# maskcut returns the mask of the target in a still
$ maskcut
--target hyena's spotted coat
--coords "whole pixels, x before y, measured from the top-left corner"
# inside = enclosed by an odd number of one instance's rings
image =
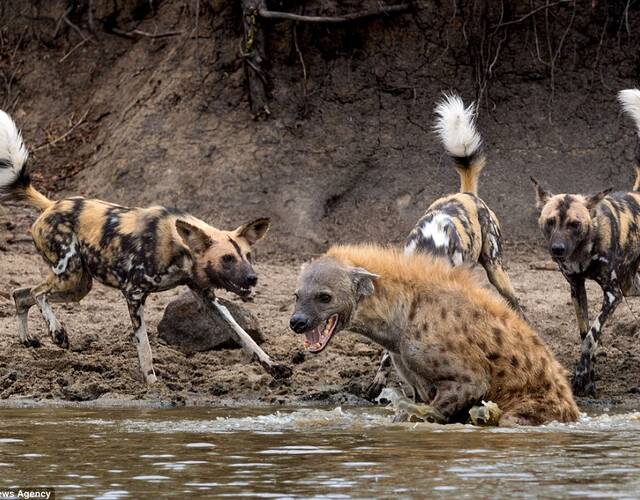
[[[460,97],[453,95],[446,97],[436,108],[436,129],[460,176],[460,191],[441,198],[433,202],[408,236],[405,246],[405,253],[409,255],[418,252],[442,258],[454,266],[464,263],[480,263],[485,269],[488,279],[513,308],[521,314],[521,309],[510,280],[503,266],[502,253],[502,240],[499,222],[496,216],[478,195],[478,180],[486,161],[481,138],[475,127],[474,104],[466,108]],[[384,353],[376,377],[368,390],[368,397],[375,398],[386,384],[391,366],[390,356]]]
[[[549,252],[570,285],[582,345],[580,358],[573,379],[573,390],[578,395],[595,395],[595,356],[605,322],[625,296],[638,294],[637,274],[640,264],[640,148],[637,156],[636,177],[632,192],[620,192],[610,193],[606,190],[590,196],[575,194],[550,194],[532,177],[536,193],[540,228],[548,244]],[[597,282],[603,291],[602,308],[589,326],[587,295],[585,285],[586,278]],[[624,90],[618,95],[623,108],[633,119],[640,135],[640,90]]]
[[[15,124],[7,114],[0,111],[0,199],[25,199],[43,211],[32,226],[32,235],[36,248],[50,267],[50,272],[46,280],[38,286],[15,290],[13,294],[17,310],[19,339],[25,346],[37,346],[40,342],[27,331],[28,310],[37,303],[55,343],[66,349],[69,344],[66,331],[51,309],[50,302],[79,302],[90,290],[94,279],[106,285],[121,290],[126,299],[133,327],[141,370],[147,382],[153,383],[156,379],[144,318],[144,303],[149,294],[170,289],[179,285],[187,285],[205,301],[215,300],[214,289],[223,288],[242,296],[250,294],[257,281],[251,262],[250,247],[265,234],[270,220],[262,218],[241,226],[233,231],[219,230],[184,212],[163,207],[129,208],[94,199],[76,197],[55,201],[49,200],[31,185],[26,163],[28,155]]]
[[[296,332],[305,335],[307,348],[314,353],[322,351],[337,332],[347,328],[365,336],[388,350],[400,375],[445,422],[466,421],[469,409],[483,400],[495,402],[503,412],[499,425],[525,424],[536,425],[555,420],[569,423],[579,417],[564,370],[534,331],[505,303],[478,285],[468,270],[460,267],[452,268],[441,260],[423,255],[406,256],[395,250],[366,245],[333,247],[322,257],[308,264],[301,273],[296,294],[296,307],[289,326]]]

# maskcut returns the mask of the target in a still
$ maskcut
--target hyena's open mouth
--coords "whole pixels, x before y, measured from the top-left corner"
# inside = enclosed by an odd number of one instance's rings
[[[305,333],[304,347],[310,352],[319,354],[327,345],[333,334],[338,323],[339,314],[334,314],[315,328]]]

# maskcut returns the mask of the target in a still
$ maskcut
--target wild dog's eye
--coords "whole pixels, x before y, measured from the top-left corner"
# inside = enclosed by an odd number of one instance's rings
[[[325,293],[321,293],[317,295],[317,299],[321,302],[323,303],[327,303],[331,302],[332,298],[333,297],[329,294]]]
[[[581,226],[580,222],[576,220],[573,220],[568,223],[568,227],[572,229],[577,229]]]
[[[234,255],[230,254],[224,254],[221,259],[224,264],[229,264],[234,263],[236,262],[236,258]]]
[[[555,220],[551,218],[545,221],[545,229],[549,229],[553,228],[555,224]]]
[[[251,261],[252,257],[251,251],[250,253],[249,251],[246,255],[246,259],[249,261]]]

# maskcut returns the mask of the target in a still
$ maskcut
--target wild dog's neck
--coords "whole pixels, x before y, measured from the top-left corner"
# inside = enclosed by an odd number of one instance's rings
[[[409,311],[413,293],[406,287],[395,283],[391,286],[383,280],[377,282],[374,294],[363,298],[358,305],[351,323],[350,329],[367,337],[392,352],[398,352],[401,334],[407,327],[409,320]]]
[[[597,232],[597,227],[595,219],[589,229],[589,233],[580,243],[568,259],[569,262],[579,266],[584,271],[588,266],[591,260]]]

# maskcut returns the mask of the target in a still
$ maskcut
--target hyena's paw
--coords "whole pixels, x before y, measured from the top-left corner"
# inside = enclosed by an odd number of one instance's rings
[[[69,349],[69,342],[67,334],[64,328],[61,327],[52,332],[52,338],[54,343],[60,347],[64,349]]]
[[[469,411],[469,422],[477,426],[498,426],[503,412],[496,403],[489,401],[488,402],[482,401],[482,405],[472,407]]]
[[[371,401],[375,401],[387,384],[387,376],[383,373],[377,373],[372,382],[366,389],[366,395],[367,399]]]

